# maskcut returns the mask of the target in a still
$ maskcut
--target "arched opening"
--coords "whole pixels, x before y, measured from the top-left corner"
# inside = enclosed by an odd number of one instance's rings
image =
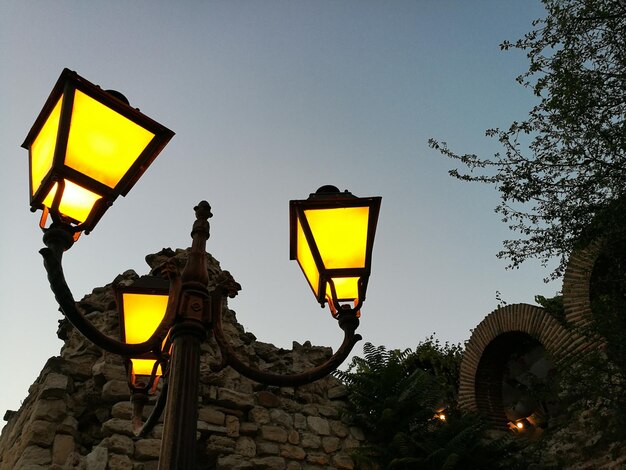
[[[550,418],[558,413],[557,388],[558,384],[555,364],[542,344],[527,333],[515,331],[502,334],[495,338],[484,350],[476,372],[475,391],[478,410],[487,416],[499,427],[508,427],[518,432],[539,433],[547,426]]]

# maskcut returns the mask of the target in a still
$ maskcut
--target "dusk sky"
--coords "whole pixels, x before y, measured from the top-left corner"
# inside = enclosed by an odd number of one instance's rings
[[[447,141],[453,150],[487,156],[500,150],[497,142],[484,136],[484,130],[523,119],[535,101],[532,93],[514,81],[528,66],[524,53],[499,51],[500,41],[521,37],[544,12],[540,3],[531,0],[419,1],[109,1],[105,2],[4,0],[0,2],[0,142],[3,166],[0,172],[0,208],[3,220],[0,247],[0,375],[0,418],[7,409],[17,410],[48,358],[59,354],[62,343],[55,335],[61,315],[49,287],[38,251],[42,246],[39,216],[29,211],[27,151],[20,147],[64,66],[106,89],[117,89],[146,114],[177,133],[126,198],[119,198],[90,236],[83,236],[64,258],[65,274],[76,300],[129,269],[146,274],[145,254],[189,246],[194,204],[206,198],[214,213],[207,248],[244,288],[229,304],[244,327],[260,340],[290,349],[293,341],[338,347],[342,333],[328,311],[319,308],[296,262],[288,260],[288,200],[303,199],[322,185],[331,184],[360,196],[382,196],[382,204],[374,248],[372,274],[358,332],[369,342],[391,348],[412,348],[433,333],[443,342],[459,343],[468,339],[472,329],[497,306],[496,290],[507,303],[532,302],[536,294],[551,296],[560,291],[560,282],[543,283],[550,270],[531,262],[512,272],[495,256],[510,233],[494,211],[499,195],[493,187],[458,182],[447,174],[455,164],[427,147],[428,137]]]

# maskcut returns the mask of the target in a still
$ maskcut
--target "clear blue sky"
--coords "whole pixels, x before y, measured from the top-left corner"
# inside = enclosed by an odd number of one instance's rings
[[[2,157],[0,208],[3,219],[0,248],[0,375],[0,411],[17,408],[49,356],[58,355],[61,345],[55,334],[60,315],[47,285],[38,250],[42,245],[37,216],[29,212],[27,152],[19,147],[64,66],[106,89],[117,89],[145,113],[178,133],[127,197],[118,199],[90,236],[83,236],[65,258],[66,277],[77,299],[126,270],[148,271],[143,257],[164,247],[188,247],[194,204],[205,198],[213,205],[212,235],[207,248],[244,287],[239,297],[229,303],[242,325],[262,340],[290,349],[292,340],[336,347],[341,333],[327,311],[319,309],[296,263],[288,260],[288,200],[304,198],[326,183],[360,196],[383,196],[368,294],[359,331],[366,341],[392,348],[412,347],[434,332],[441,341],[463,342],[481,319],[496,307],[496,290],[510,303],[531,302],[536,294],[554,295],[561,285],[541,282],[548,272],[533,263],[511,272],[495,256],[508,232],[493,210],[499,197],[493,188],[460,183],[446,175],[453,164],[427,147],[429,136],[447,141],[455,150],[486,155],[498,150],[497,143],[484,137],[484,129],[524,118],[534,98],[513,79],[528,67],[523,53],[499,51],[501,40],[515,39],[531,29],[531,21],[544,13],[537,1],[502,0],[450,1],[270,1],[106,2],[5,0],[0,3],[0,142]]]

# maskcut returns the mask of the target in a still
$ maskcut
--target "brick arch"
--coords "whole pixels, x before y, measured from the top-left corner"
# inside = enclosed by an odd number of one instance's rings
[[[595,241],[583,249],[577,250],[571,254],[564,274],[562,292],[567,324],[578,330],[582,329],[591,322],[593,314],[591,307],[590,287],[591,277],[595,263],[602,250],[604,244],[600,241]]]
[[[489,391],[498,372],[497,370],[503,353],[503,346],[510,343],[506,339],[514,341],[522,335],[526,335],[540,344],[557,364],[567,355],[570,348],[579,342],[580,338],[575,337],[561,324],[542,308],[527,304],[514,304],[497,309],[488,315],[475,329],[466,346],[460,368],[459,405],[462,409],[484,413],[496,423],[503,425],[504,412],[501,398]]]

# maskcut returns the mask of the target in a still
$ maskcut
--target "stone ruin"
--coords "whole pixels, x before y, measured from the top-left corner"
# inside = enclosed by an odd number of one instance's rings
[[[512,429],[517,418],[525,417],[524,421],[531,425],[521,433],[528,439],[537,439],[553,420],[562,427],[544,443],[543,458],[548,465],[561,461],[558,467],[546,465],[550,468],[566,468],[574,470],[599,469],[615,470],[626,468],[626,442],[610,442],[604,455],[595,455],[594,445],[602,438],[602,432],[590,435],[591,422],[610,412],[604,408],[602,395],[585,397],[586,411],[573,416],[559,406],[559,394],[563,391],[559,375],[580,366],[576,363],[591,352],[606,354],[605,341],[590,328],[595,316],[602,314],[593,310],[594,276],[602,259],[623,269],[623,261],[615,257],[614,250],[608,249],[615,243],[626,243],[623,239],[599,239],[571,253],[564,275],[562,288],[563,316],[559,318],[544,308],[527,304],[506,305],[493,311],[479,323],[466,343],[460,370],[458,403],[461,409],[480,413],[489,418],[495,429]],[[541,402],[533,398],[533,387],[539,386]],[[618,381],[618,373],[603,379]],[[541,368],[548,374],[539,374]]]
[[[65,320],[61,320],[58,335],[65,342],[59,355],[48,360],[18,411],[6,411],[6,424],[0,437],[0,470],[71,469],[100,470],[148,470],[157,469],[163,418],[146,438],[135,438],[131,424],[132,408],[123,359],[119,356],[105,352],[87,340]],[[355,468],[350,454],[364,439],[363,433],[341,418],[347,390],[332,376],[308,385],[297,387],[272,387],[253,382],[228,367],[218,372],[211,372],[211,365],[219,363],[220,357],[215,341],[209,340],[202,344],[201,371],[197,434],[197,469],[335,470]],[[330,348],[294,343],[291,352],[259,341],[236,321],[235,313],[224,306],[224,333],[240,355],[258,368],[285,373],[303,371],[322,362],[332,354]],[[111,284],[98,288],[78,302],[78,306],[94,325],[110,336],[118,337],[118,320],[114,289],[117,283],[139,278],[135,271],[126,271]],[[174,256],[178,263],[184,264],[187,251],[167,249],[145,258],[153,269],[165,259]],[[220,272],[219,263],[207,253],[208,270],[212,275]],[[146,420],[152,407],[148,405],[143,413]]]

